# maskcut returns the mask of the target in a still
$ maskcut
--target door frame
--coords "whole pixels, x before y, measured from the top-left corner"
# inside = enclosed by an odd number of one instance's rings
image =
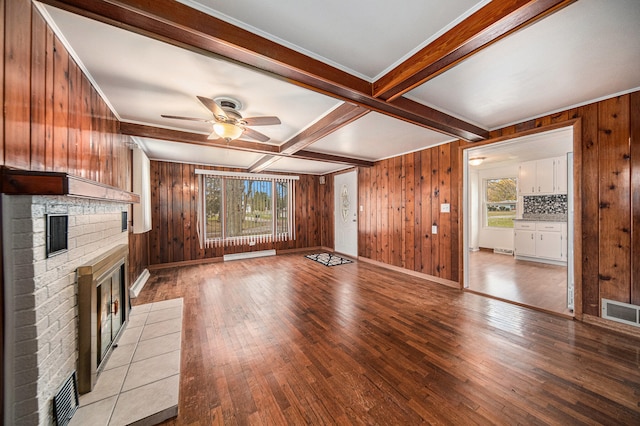
[[[574,119],[494,138],[480,142],[473,143],[461,141],[458,150],[458,159],[460,166],[458,176],[462,183],[459,187],[459,198],[462,202],[462,213],[458,226],[459,235],[463,235],[458,244],[459,262],[462,268],[462,272],[459,277],[459,288],[463,291],[468,291],[469,237],[468,197],[469,177],[468,166],[469,150],[480,146],[503,142],[535,134],[563,128],[572,127],[573,141],[573,162],[570,168],[573,172],[573,180],[572,184],[573,194],[572,198],[573,204],[572,228],[573,256],[568,260],[567,269],[572,268],[572,274],[568,274],[567,281],[572,276],[573,280],[574,300],[574,307],[573,316],[577,319],[582,320],[582,272],[580,259],[582,258],[582,220],[580,196],[581,192],[582,139],[581,126],[582,118],[578,117]]]
[[[335,173],[333,176],[332,182],[333,188],[333,232],[333,248],[335,252],[356,258],[358,257],[359,249],[359,217],[358,213],[359,209],[359,177],[358,168],[351,168]],[[355,196],[351,203],[355,205],[355,220],[356,224],[355,241],[352,241],[355,250],[354,254],[342,252],[337,250],[336,245],[337,240],[336,238],[338,219],[337,212],[338,208],[335,201],[337,196],[337,191],[339,191],[336,184],[336,176],[347,174],[352,172],[355,174]]]

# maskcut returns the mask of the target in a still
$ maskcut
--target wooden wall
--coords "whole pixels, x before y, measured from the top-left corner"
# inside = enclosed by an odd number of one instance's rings
[[[373,168],[359,168],[359,204],[364,208],[359,214],[359,256],[411,270],[454,281],[459,280],[458,247],[458,187],[459,183],[458,143],[455,142],[377,162]],[[442,203],[450,204],[450,213],[441,213],[440,207]],[[432,233],[432,226],[438,226],[437,234]]]
[[[29,0],[12,0],[5,3],[4,37],[3,100],[5,106],[2,137],[0,141],[0,164],[26,170],[66,172],[125,190],[131,190],[131,153],[127,146],[128,138],[119,134],[117,120],[111,112],[39,13]]]
[[[520,131],[577,118],[581,123],[581,197],[581,217],[582,231],[582,259],[578,259],[582,268],[582,305],[583,313],[594,316],[600,316],[600,298],[606,298],[640,306],[640,91],[550,115],[492,132],[495,137],[516,133]]]
[[[578,166],[581,170],[581,212],[582,236],[582,259],[578,259],[582,269],[582,309],[585,314],[600,316],[600,299],[605,298],[640,305],[640,91],[513,125],[490,133],[492,138],[513,135],[523,131],[580,118],[582,159]],[[458,197],[462,184],[458,148],[471,145],[460,141],[378,162],[372,168],[359,168],[359,204],[365,207],[359,218],[359,256],[454,281],[459,281],[461,268],[457,242],[461,236],[458,217],[462,205]],[[446,202],[451,204],[451,213],[440,213],[439,205]],[[437,236],[431,233],[431,225],[439,225]]]
[[[151,175],[152,229],[149,236],[149,259],[151,265],[190,261],[221,257],[225,254],[272,249],[283,250],[321,246],[321,209],[318,195],[320,190],[317,176],[301,175],[300,180],[296,182],[296,240],[274,243],[263,243],[252,246],[240,245],[200,249],[197,234],[196,196],[198,188],[195,169],[214,169],[214,168],[187,164],[151,161]]]
[[[29,0],[14,0],[0,3],[0,13],[4,14],[4,31],[0,31],[4,40],[0,71],[4,78],[0,93],[5,109],[0,122],[0,165],[27,170],[62,172],[89,179],[128,191],[132,191],[130,137],[119,134],[118,121],[35,7]],[[130,269],[130,282],[134,281],[148,264],[146,246],[147,235],[131,236]]]

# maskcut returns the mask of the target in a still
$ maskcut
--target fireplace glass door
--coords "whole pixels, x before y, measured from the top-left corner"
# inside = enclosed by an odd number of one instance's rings
[[[98,354],[98,366],[104,358],[121,328],[123,322],[122,295],[124,290],[122,288],[124,281],[123,276],[124,264],[122,267],[118,268],[109,276],[102,281],[98,286],[97,290],[100,297],[98,303],[98,315],[100,319],[98,326],[99,326],[100,350]]]

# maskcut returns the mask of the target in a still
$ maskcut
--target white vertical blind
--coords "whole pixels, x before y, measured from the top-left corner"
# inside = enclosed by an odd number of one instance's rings
[[[269,175],[262,175],[213,171],[197,169],[198,181],[198,216],[197,231],[201,248],[217,247],[227,245],[246,245],[253,243],[277,242],[295,239],[295,182],[299,176]]]

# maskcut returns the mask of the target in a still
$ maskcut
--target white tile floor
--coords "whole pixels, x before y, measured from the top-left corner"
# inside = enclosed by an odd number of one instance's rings
[[[183,298],[132,307],[128,324],[118,341],[97,381],[93,391],[80,396],[80,407],[73,417],[70,426],[103,425],[116,426],[133,424],[140,425],[154,425],[177,415],[180,371],[180,357]]]

